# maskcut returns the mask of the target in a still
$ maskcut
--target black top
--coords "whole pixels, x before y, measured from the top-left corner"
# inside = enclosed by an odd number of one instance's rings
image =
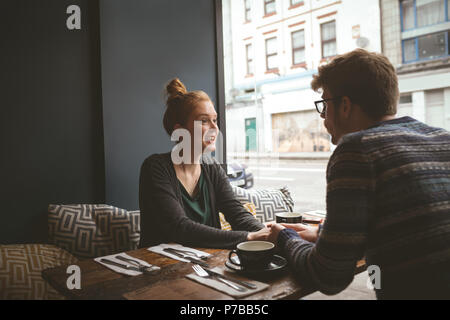
[[[170,153],[155,154],[147,158],[141,166],[139,192],[139,199],[141,215],[141,246],[150,246],[162,243],[174,242],[190,246],[196,246],[214,248],[233,248],[239,243],[247,240],[248,231],[257,231],[265,227],[254,218],[240,203],[235,197],[225,172],[215,159],[203,157],[201,167],[209,193],[212,212],[212,223],[213,227],[204,225],[188,218],[185,211],[178,179],[173,166]],[[220,230],[219,210],[223,214],[232,227],[233,231]]]

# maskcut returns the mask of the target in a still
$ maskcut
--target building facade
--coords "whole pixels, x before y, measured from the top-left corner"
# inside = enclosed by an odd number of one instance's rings
[[[382,28],[382,40],[383,52],[396,67],[399,80],[400,98],[398,109],[398,116],[409,115],[432,126],[442,127],[450,131],[450,0],[381,0]]]
[[[224,19],[224,37],[227,133],[227,151],[229,155],[237,155],[248,152],[267,153],[289,153],[330,151],[332,146],[322,121],[314,106],[314,100],[320,100],[320,95],[311,90],[310,83],[319,66],[331,60],[335,55],[344,53],[359,47],[372,51],[381,52],[381,29],[379,0],[238,0],[225,0],[223,9]]]

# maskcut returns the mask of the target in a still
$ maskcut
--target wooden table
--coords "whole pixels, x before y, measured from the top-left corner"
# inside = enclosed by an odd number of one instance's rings
[[[56,290],[69,299],[139,299],[162,300],[212,300],[233,299],[232,297],[186,278],[186,274],[193,273],[192,264],[182,262],[142,249],[126,252],[131,256],[161,267],[161,272],[156,275],[150,275],[128,276],[117,273],[92,260],[81,261],[77,264],[81,270],[81,289],[68,290],[66,283],[69,275],[66,271],[68,266],[63,266],[47,269],[42,272],[43,278],[51,284]],[[269,288],[244,298],[251,300],[261,300],[298,299],[313,292],[313,290],[300,287],[288,270],[281,275],[273,279],[257,280],[270,284]],[[213,255],[206,262],[212,267],[219,266],[223,267],[230,251],[217,249],[200,249]],[[357,273],[365,271],[365,261],[360,261],[357,266]]]

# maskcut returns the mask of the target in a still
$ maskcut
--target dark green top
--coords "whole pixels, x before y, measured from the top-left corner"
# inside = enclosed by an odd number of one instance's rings
[[[196,188],[197,190],[196,194],[192,198],[179,180],[179,184],[181,189],[182,198],[186,213],[187,216],[194,221],[209,226],[213,226],[212,215],[212,211],[210,203],[210,199],[208,191],[208,187],[205,181],[203,172],[201,172],[198,183]]]
[[[205,225],[194,221],[187,216],[183,201],[181,188],[171,158],[171,152],[163,154],[155,154],[147,158],[141,166],[139,192],[141,239],[141,246],[152,246],[157,244],[174,242],[189,246],[216,248],[234,249],[239,242],[247,241],[248,232],[257,231],[265,227],[247,211],[237,199],[226,174],[217,160],[204,156],[201,163],[203,177],[207,188],[210,201],[212,226]],[[221,230],[219,211],[223,213],[233,230]]]

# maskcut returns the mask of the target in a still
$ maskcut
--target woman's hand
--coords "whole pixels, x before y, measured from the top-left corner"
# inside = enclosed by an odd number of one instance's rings
[[[289,228],[297,232],[301,238],[307,241],[315,243],[317,241],[318,235],[318,227],[310,226],[303,224],[300,223],[296,224],[280,224],[287,228]]]
[[[271,229],[266,227],[256,232],[249,232],[247,238],[248,241],[257,241],[255,240],[263,241],[267,241],[269,235],[271,230]]]

